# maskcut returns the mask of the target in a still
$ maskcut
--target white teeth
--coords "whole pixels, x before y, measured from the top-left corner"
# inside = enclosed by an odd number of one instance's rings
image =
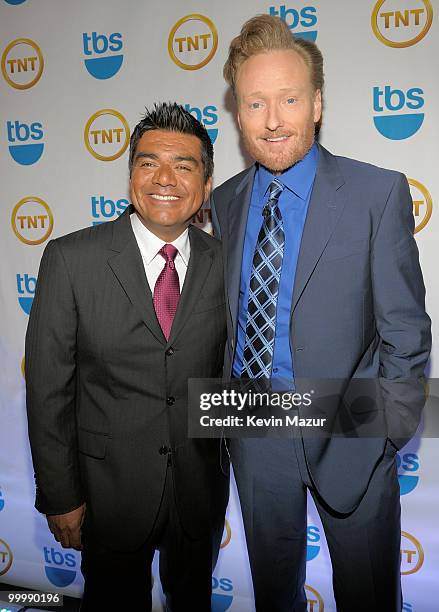
[[[272,138],[267,138],[266,140],[270,142],[276,142],[280,141],[285,140],[289,137],[286,136],[280,136],[282,137]]]
[[[168,195],[170,196],[166,196],[157,194],[151,194],[151,196],[154,200],[155,199],[163,201],[177,200],[178,198],[179,197]]]

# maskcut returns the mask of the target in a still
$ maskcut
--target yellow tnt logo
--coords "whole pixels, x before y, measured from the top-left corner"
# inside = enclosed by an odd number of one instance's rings
[[[40,78],[42,74],[44,66],[44,60],[39,46],[32,40],[25,38],[18,38],[7,45],[2,55],[1,64],[1,68],[3,76],[8,84],[13,88],[22,90],[30,88],[36,84]]]
[[[421,544],[415,537],[407,532],[401,531],[401,575],[407,575],[415,573],[422,567],[424,560],[424,552]]]
[[[305,591],[307,599],[307,612],[324,612],[324,602],[321,596],[318,591],[310,586],[305,584]]]
[[[200,14],[190,14],[180,19],[173,27],[170,32],[168,39],[168,51],[171,58],[177,66],[185,70],[197,70],[208,64],[215,54],[218,46],[218,36],[216,28],[212,21],[208,18]]]
[[[417,43],[425,37],[431,26],[433,18],[433,11],[430,0],[379,0],[375,5],[372,13],[371,20],[372,29],[378,40],[387,46],[395,48],[402,48],[411,46]]]
[[[37,245],[43,243],[51,235],[53,228],[53,216],[48,204],[36,196],[31,196],[21,199],[15,206],[12,212],[11,220],[12,230],[20,241],[28,245]]]
[[[0,576],[4,575],[11,567],[13,561],[13,557],[12,552],[9,546],[4,540],[0,539]]]
[[[87,122],[84,131],[84,138],[85,146],[92,156],[101,161],[113,161],[122,155],[128,146],[130,138],[130,132],[128,124],[126,120],[121,113],[112,109],[102,109],[93,114]]]
[[[224,532],[225,530],[225,535],[223,540],[220,547],[222,549],[226,547],[230,542],[231,541],[232,533],[230,525],[227,519],[226,518]]]
[[[413,202],[413,213],[415,220],[415,233],[421,231],[427,224],[431,218],[433,206],[431,195],[425,186],[415,179],[408,179],[409,184],[411,189],[410,189]]]

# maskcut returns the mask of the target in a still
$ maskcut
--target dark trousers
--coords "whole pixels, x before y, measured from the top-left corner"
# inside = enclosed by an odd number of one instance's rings
[[[160,578],[166,598],[166,608],[171,612],[186,612],[189,606],[191,610],[198,612],[211,612],[212,571],[218,555],[222,530],[198,540],[192,540],[187,537],[180,524],[174,497],[172,477],[172,468],[168,467],[164,490],[160,508],[153,530],[148,539],[139,549],[133,552],[119,552],[111,550],[93,538],[93,526],[86,522],[82,537],[83,547],[81,568],[85,581],[81,612],[95,612],[100,609],[150,611],[152,606],[152,584],[151,565],[155,550],[159,550],[159,564]]]
[[[244,521],[257,612],[306,612],[307,605],[304,587],[306,572],[307,487],[311,492],[323,525],[332,562],[334,594],[338,612],[401,612],[400,562],[400,498],[394,447],[388,443],[383,457],[373,475],[365,495],[354,512],[344,515],[334,513],[319,497],[313,488],[306,465],[302,440],[249,439],[231,441],[232,460]],[[337,477],[335,469],[332,477]]]

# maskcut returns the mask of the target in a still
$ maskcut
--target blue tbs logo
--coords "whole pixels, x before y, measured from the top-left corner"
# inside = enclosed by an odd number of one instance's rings
[[[388,139],[397,140],[402,140],[412,136],[421,128],[424,118],[424,112],[406,112],[409,111],[419,111],[424,105],[424,91],[416,86],[405,91],[396,88],[394,89],[389,85],[385,85],[384,88],[377,86],[373,88],[373,108],[375,114],[373,118],[375,126],[379,133]]]
[[[313,6],[305,6],[301,8],[292,8],[282,5],[277,7],[273,6],[269,6],[269,14],[273,16],[277,16],[284,21],[292,31],[294,37],[304,38],[313,41],[315,41],[317,37],[317,32],[316,28],[317,22],[317,9]]]
[[[398,470],[398,477],[400,489],[400,495],[405,495],[410,493],[417,487],[419,480],[417,473],[420,467],[418,454],[412,453],[405,453],[403,454],[397,453],[396,459]]]
[[[42,123],[36,122],[29,124],[15,120],[6,122],[7,135],[9,146],[9,151],[12,158],[18,163],[22,165],[31,165],[37,162],[43,154],[44,148],[44,143],[40,142],[44,136]]]
[[[211,606],[212,612],[224,612],[230,608],[233,600],[233,581],[229,578],[217,578],[212,575],[212,595]]]
[[[98,196],[92,196],[91,201],[92,225],[98,225],[117,218],[124,212],[129,203],[128,199],[122,198],[115,200],[106,197],[102,195]]]
[[[320,529],[316,526],[307,526],[307,561],[311,561],[317,557],[320,551],[320,542],[321,538],[320,533]]]
[[[213,145],[217,139],[218,135],[218,130],[217,126],[218,120],[218,110],[216,106],[212,105],[204,106],[203,108],[195,106],[188,104],[184,104],[185,110],[192,114],[201,123],[205,126]]]
[[[48,579],[52,584],[58,587],[65,587],[71,584],[75,580],[76,576],[77,559],[73,553],[63,553],[52,547],[44,547],[45,572]]]
[[[117,32],[106,35],[93,32],[91,34],[83,33],[83,51],[85,56],[84,63],[86,68],[90,75],[97,79],[107,79],[112,77],[118,72],[122,65],[124,55],[119,53],[123,47],[122,34]]]
[[[34,297],[37,279],[34,277],[27,274],[16,274],[17,289],[18,295],[18,302],[25,314],[29,315],[30,313]]]
[[[5,503],[2,491],[1,492],[1,488],[0,491],[0,513],[3,510]]]

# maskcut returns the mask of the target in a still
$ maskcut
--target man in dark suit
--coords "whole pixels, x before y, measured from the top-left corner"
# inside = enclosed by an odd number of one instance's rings
[[[293,37],[286,24],[277,17],[262,15],[249,20],[231,44],[223,75],[234,92],[243,143],[257,163],[214,190],[211,201],[216,235],[222,239],[229,308],[225,373],[235,378],[271,380],[272,387],[301,390],[304,378],[332,385],[331,402],[362,379],[370,399],[361,398],[346,415],[350,418],[363,411],[363,429],[351,430],[357,437],[312,437],[298,431],[291,439],[234,439],[231,443],[231,456],[242,509],[258,612],[295,612],[307,610],[304,587],[306,562],[306,495],[309,488],[322,520],[332,561],[334,590],[338,612],[366,611],[391,612],[401,611],[400,564],[400,507],[395,455],[398,447],[414,434],[424,399],[422,379],[430,348],[430,321],[424,309],[424,288],[413,231],[412,201],[404,175],[333,155],[315,141],[322,114],[323,58],[314,43]],[[310,411],[299,407],[299,416],[306,417]],[[342,404],[337,401],[335,415],[340,416]]]
[[[160,550],[160,573],[169,611],[187,610],[188,600],[193,611],[210,611],[212,568],[218,554],[228,496],[228,477],[222,472],[219,440],[187,439],[187,379],[221,376],[226,332],[225,305],[220,242],[189,223],[210,194],[213,168],[213,147],[204,126],[177,104],[156,105],[134,129],[130,145],[130,206],[116,221],[79,231],[50,242],[44,252],[26,338],[26,372],[29,433],[36,478],[36,508],[46,515],[51,532],[63,546],[82,550],[82,571],[86,582],[81,610],[116,609],[151,610],[151,562],[155,549]]]

